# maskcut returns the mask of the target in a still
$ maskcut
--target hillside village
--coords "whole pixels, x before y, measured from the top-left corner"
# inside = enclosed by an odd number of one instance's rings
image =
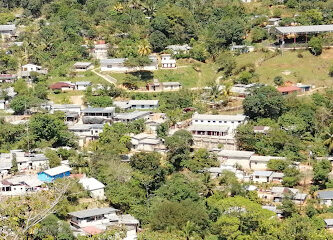
[[[333,240],[333,37],[333,1],[289,0],[218,0],[196,1],[134,0],[128,1],[108,0],[35,0],[15,1],[0,0],[0,239],[101,240],[107,239],[142,240],[239,240],[247,239],[296,240]]]

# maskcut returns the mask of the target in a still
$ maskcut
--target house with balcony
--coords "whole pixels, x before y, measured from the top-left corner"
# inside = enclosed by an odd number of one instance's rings
[[[172,56],[171,54],[162,54],[161,57],[161,64],[162,68],[167,69],[175,69],[176,67],[176,61]]]

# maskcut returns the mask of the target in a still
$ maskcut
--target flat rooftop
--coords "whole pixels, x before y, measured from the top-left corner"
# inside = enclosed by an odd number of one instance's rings
[[[333,25],[309,25],[307,26],[296,26],[280,27],[276,27],[275,29],[278,34],[282,34],[284,35],[296,33],[312,33],[329,32],[333,32]]]

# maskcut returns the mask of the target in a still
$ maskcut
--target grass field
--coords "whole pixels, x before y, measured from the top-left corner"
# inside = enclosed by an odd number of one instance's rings
[[[264,61],[262,61],[265,53],[255,52],[238,56],[237,61],[238,65],[249,63],[254,63],[256,66],[256,72],[259,77],[259,81],[264,83],[273,84],[274,77],[279,75],[283,77],[285,81],[299,82],[308,84],[312,84],[316,86],[332,86],[333,80],[328,74],[328,70],[333,62],[333,49],[328,50],[324,50],[323,54],[319,56],[314,56],[305,50],[301,51],[286,51],[279,55]],[[302,57],[299,56],[301,53]]]
[[[160,69],[156,71],[152,72],[147,81],[142,81],[138,82],[138,87],[144,87],[148,82],[152,82],[154,78],[157,79],[161,82],[166,82],[175,81],[179,82],[186,88],[190,88],[207,86],[210,82],[214,81],[218,76],[214,64],[205,63],[201,63],[194,60],[188,60],[184,59],[177,61],[177,69]],[[117,83],[120,84],[124,82],[128,74],[122,73],[109,73],[109,75],[117,79]]]

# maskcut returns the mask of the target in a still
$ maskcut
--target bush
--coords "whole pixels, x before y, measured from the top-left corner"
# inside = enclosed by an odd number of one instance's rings
[[[283,77],[281,76],[276,76],[274,79],[274,83],[278,86],[282,86],[284,83]]]
[[[308,44],[309,49],[312,54],[316,56],[320,55],[322,52],[322,42],[321,38],[316,37],[312,37]]]

